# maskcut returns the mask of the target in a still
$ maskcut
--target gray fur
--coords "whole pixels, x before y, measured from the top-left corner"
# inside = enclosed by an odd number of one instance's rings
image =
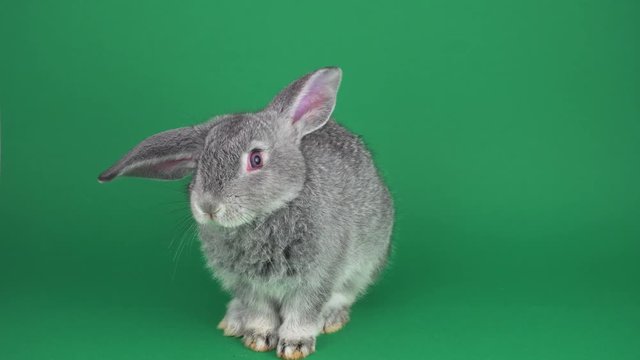
[[[199,226],[202,249],[208,265],[221,283],[234,297],[221,324],[227,335],[243,336],[246,345],[261,352],[276,347],[279,356],[290,359],[308,355],[315,350],[315,337],[324,329],[341,327],[348,320],[350,306],[365,290],[386,262],[394,214],[392,200],[374,165],[370,154],[360,139],[329,118],[334,106],[342,71],[336,68],[324,68],[304,76],[286,88],[261,112],[220,116],[202,125],[165,132],[144,141],[100,177],[103,182],[122,175],[177,179],[193,169],[194,174],[190,187],[191,206]],[[261,169],[247,172],[245,159],[253,148],[262,148],[265,161]],[[176,158],[188,160],[176,167]]]

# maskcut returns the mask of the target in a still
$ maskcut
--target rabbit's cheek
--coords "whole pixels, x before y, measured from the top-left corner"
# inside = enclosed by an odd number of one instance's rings
[[[255,218],[255,214],[247,209],[242,207],[225,205],[221,205],[216,217],[216,222],[222,226],[230,228],[237,227],[246,224],[250,222]]]

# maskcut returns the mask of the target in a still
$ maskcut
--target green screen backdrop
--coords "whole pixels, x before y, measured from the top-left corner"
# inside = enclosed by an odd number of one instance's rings
[[[260,109],[286,84],[307,72],[326,65],[339,65],[345,73],[334,118],[365,139],[394,195],[397,211],[392,262],[380,281],[354,308],[351,322],[340,333],[320,336],[313,359],[640,359],[640,1],[493,1],[433,0],[408,2],[286,1],[20,1],[0,0],[0,117],[2,128],[0,183],[0,359],[274,359],[276,353],[257,354],[215,329],[229,299],[205,268],[192,227],[185,190],[187,183],[124,179],[100,186],[95,177],[140,140],[159,131],[201,122],[216,114]]]

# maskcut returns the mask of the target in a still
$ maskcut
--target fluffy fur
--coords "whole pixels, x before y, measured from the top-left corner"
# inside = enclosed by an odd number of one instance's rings
[[[322,68],[288,85],[262,112],[224,115],[197,126],[166,131],[145,140],[98,178],[107,182],[118,176],[136,176],[166,179],[175,179],[194,173],[190,188],[191,209],[199,227],[202,250],[213,273],[233,296],[220,327],[227,335],[242,336],[245,344],[257,352],[277,348],[278,355],[286,359],[302,358],[315,351],[315,338],[320,332],[336,332],[348,321],[350,306],[365,290],[385,264],[388,255],[394,214],[392,200],[373,163],[370,153],[358,138],[331,119],[342,72],[337,68]],[[262,154],[263,168],[253,170],[248,167],[248,155],[257,150]]]

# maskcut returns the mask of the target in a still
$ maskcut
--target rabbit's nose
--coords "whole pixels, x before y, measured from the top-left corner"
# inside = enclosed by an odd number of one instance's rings
[[[193,192],[191,199],[192,210],[195,217],[199,222],[204,223],[215,220],[220,213],[221,204],[218,198],[206,193],[205,194]]]
[[[209,219],[214,220],[219,210],[219,206],[216,204],[208,202],[208,203],[200,205],[203,212]]]

